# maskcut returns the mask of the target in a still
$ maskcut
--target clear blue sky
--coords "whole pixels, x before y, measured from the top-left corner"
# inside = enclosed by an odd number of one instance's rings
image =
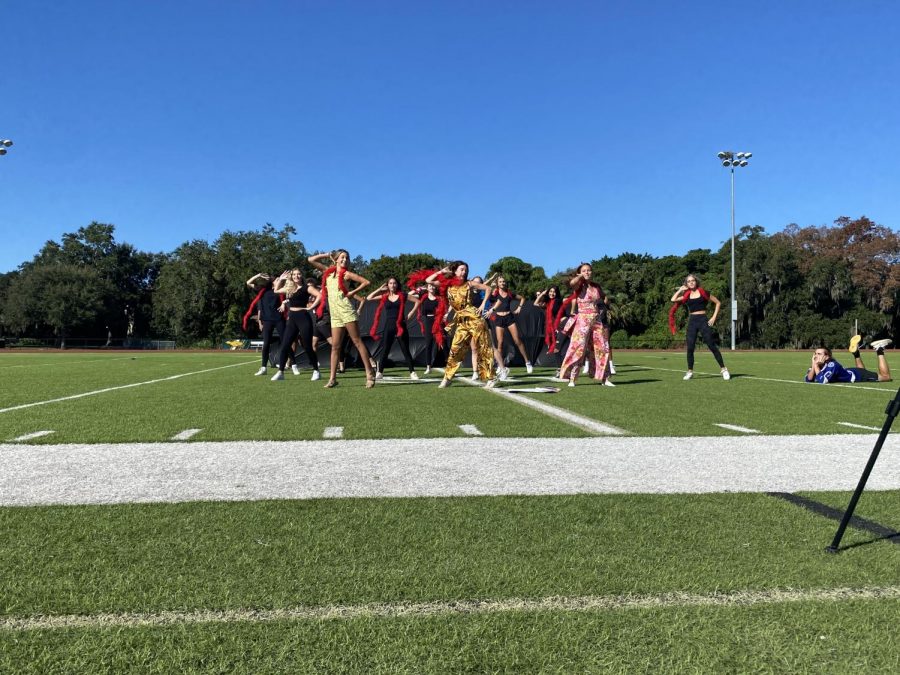
[[[170,251],[191,238],[213,240],[223,231],[291,223],[310,250],[342,246],[366,257],[422,251],[468,260],[476,273],[501,256],[516,255],[553,273],[585,259],[622,253],[681,254],[692,248],[716,248],[730,236],[730,179],[714,155],[722,149],[753,151],[750,167],[737,171],[737,222],[779,231],[788,223],[823,225],[842,215],[867,217],[896,230],[900,222],[899,48],[900,2],[880,1],[663,2],[439,0],[381,1],[93,0],[5,0],[0,18],[0,136],[16,142],[0,163],[0,272],[30,260],[43,243],[94,221],[116,224],[117,238],[149,251]]]

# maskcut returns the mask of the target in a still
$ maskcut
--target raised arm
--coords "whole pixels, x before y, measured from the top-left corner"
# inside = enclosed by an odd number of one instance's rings
[[[260,273],[255,275],[249,279],[245,282],[246,286],[250,288],[256,288],[256,281],[263,278],[269,276],[264,273]]]
[[[684,292],[688,290],[686,285],[681,285],[675,292],[670,300],[672,302],[679,302],[683,296]]]
[[[452,272],[449,267],[445,267],[430,275],[425,281],[425,283],[438,284],[438,278],[441,277],[443,282],[443,277],[449,276]]]
[[[312,265],[317,269],[323,272],[329,268],[320,261],[326,259],[330,259],[330,253],[320,253],[308,257],[308,262]]]
[[[418,295],[410,293],[408,297],[414,299],[414,303],[412,309],[408,312],[407,316],[407,320],[411,319],[418,309],[422,301],[422,297]]]
[[[387,291],[387,284],[384,284],[374,290],[366,296],[366,300],[371,300],[380,299],[383,294]],[[348,274],[344,276],[349,276],[349,272]]]
[[[550,289],[545,289],[537,292],[534,302],[535,305],[542,308],[546,306],[546,297]]]

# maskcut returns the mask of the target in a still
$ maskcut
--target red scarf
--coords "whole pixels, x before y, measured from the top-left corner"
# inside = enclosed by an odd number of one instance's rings
[[[245,332],[247,331],[247,324],[250,317],[255,307],[258,303],[262,296],[268,289],[264,286],[257,294],[249,306],[243,318],[242,327]]]
[[[676,301],[671,307],[669,311],[669,326],[670,330],[673,335],[676,333],[675,316],[678,309],[685,304],[690,298],[692,292],[689,288],[685,292],[680,301]],[[703,288],[698,286],[695,290],[697,290],[705,301],[709,301],[709,293]]]
[[[325,304],[327,300],[327,279],[333,274],[337,273],[338,285],[341,292],[346,296],[349,294],[344,284],[344,276],[346,272],[346,268],[341,268],[338,273],[336,266],[331,266],[323,272],[320,296],[320,303],[316,311],[317,317],[322,318],[324,311]]]
[[[561,301],[558,296],[548,301],[545,310],[544,342],[548,349],[551,353],[555,350],[557,341],[556,336],[556,324],[554,306],[561,305]]]
[[[426,330],[423,318],[422,311],[422,306],[424,299],[431,299],[428,296],[427,290],[422,290],[420,296],[425,295],[421,299],[417,307],[417,321],[421,331],[424,336]],[[434,298],[439,301],[439,295]],[[437,315],[435,313],[435,318]]]
[[[445,318],[448,306],[447,289],[451,286],[459,286],[466,282],[455,277],[449,279],[443,275],[438,275],[432,284],[437,286],[438,305],[435,314],[435,319],[432,325],[432,335],[439,348],[443,348],[445,343]],[[419,270],[410,275],[407,282],[408,288],[415,288],[417,284],[425,283],[425,280],[438,272],[438,270]]]
[[[373,322],[369,335],[376,340],[381,339],[377,331],[384,306],[388,298],[389,293],[385,292],[381,297]],[[406,297],[402,292],[398,292],[400,306],[396,322],[397,337],[403,336],[404,328],[405,307]]]

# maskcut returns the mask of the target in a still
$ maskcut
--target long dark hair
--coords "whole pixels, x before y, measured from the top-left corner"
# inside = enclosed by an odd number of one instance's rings
[[[451,271],[451,276],[455,278],[457,268],[461,265],[466,265],[466,273],[462,280],[468,281],[469,265],[465,261],[459,260],[455,260],[450,263],[449,267]]]

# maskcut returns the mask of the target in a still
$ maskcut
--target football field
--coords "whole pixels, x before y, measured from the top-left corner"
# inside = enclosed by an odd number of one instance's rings
[[[323,672],[746,671],[882,671],[900,668],[900,649],[894,641],[900,594],[900,442],[890,434],[839,556],[824,553],[882,425],[897,383],[819,386],[801,382],[810,357],[806,352],[726,352],[732,380],[723,382],[709,353],[699,352],[694,380],[685,381],[682,352],[617,351],[615,388],[599,386],[583,377],[573,389],[551,380],[552,370],[519,371],[493,391],[458,378],[449,389],[437,389],[440,373],[412,382],[399,367],[366,391],[362,371],[351,371],[330,391],[303,372],[276,383],[253,375],[260,362],[252,353],[0,353],[0,672]]]

